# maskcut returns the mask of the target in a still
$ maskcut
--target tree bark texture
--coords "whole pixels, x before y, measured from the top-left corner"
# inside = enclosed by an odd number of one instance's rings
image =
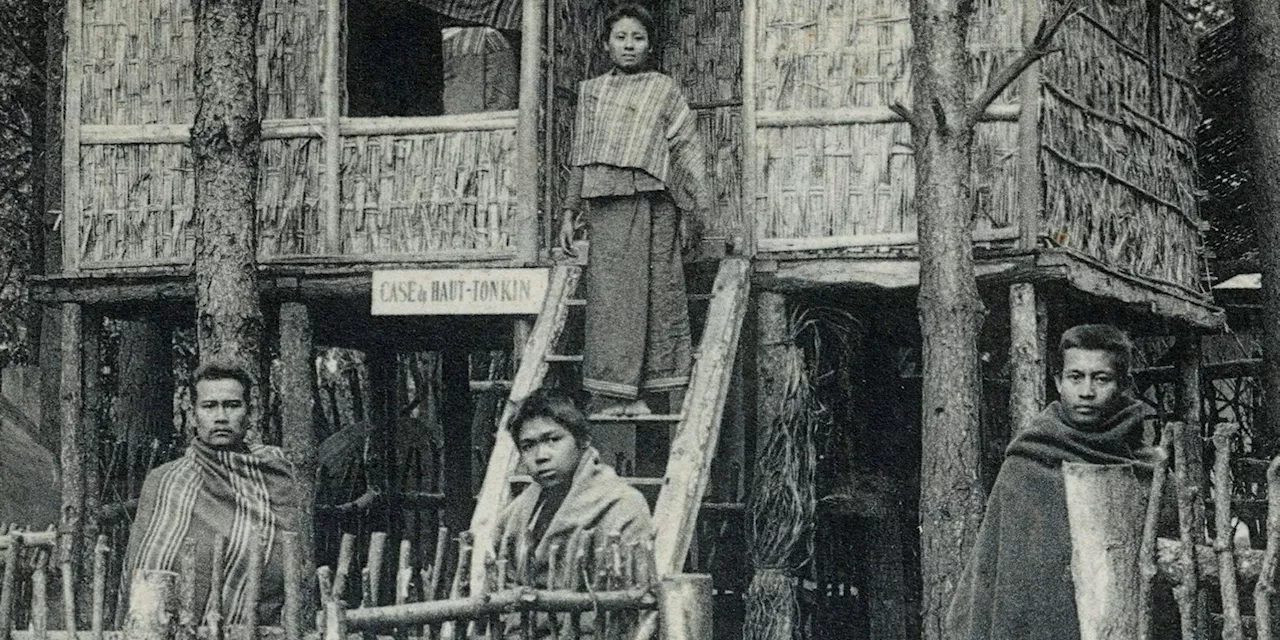
[[[255,36],[261,0],[196,0],[193,5],[195,29],[195,85],[196,112],[191,137],[195,177],[195,213],[198,231],[195,246],[195,270],[197,293],[197,332],[201,363],[217,360],[240,364],[256,377],[251,427],[257,430],[261,418],[263,369],[260,358],[264,323],[257,288],[255,266],[257,243],[255,228],[255,202],[261,134],[257,97]]]
[[[128,496],[133,497],[139,495],[143,478],[149,469],[151,445],[157,439],[164,443],[172,442],[175,428],[173,422],[173,384],[171,336],[167,328],[149,320],[126,320],[119,323],[120,338],[118,359],[119,387],[112,424],[116,431],[116,439],[126,442]]]
[[[318,422],[315,386],[315,358],[313,348],[313,328],[307,305],[297,302],[286,302],[281,305],[279,316],[279,356],[281,360],[280,401],[283,451],[294,467],[299,500],[296,552],[301,563],[301,576],[314,576],[315,548],[312,525],[314,521],[315,485],[318,446],[315,426]],[[311,620],[314,616],[313,580],[300,580],[302,620]]]
[[[1263,293],[1262,343],[1264,355],[1264,423],[1261,430],[1265,443],[1274,445],[1280,435],[1280,174],[1274,170],[1274,159],[1280,156],[1280,5],[1270,0],[1235,0],[1235,12],[1240,30],[1240,67],[1244,80],[1244,101],[1250,151],[1247,155],[1253,196],[1252,208],[1259,243]]]
[[[929,640],[942,639],[944,614],[982,518],[984,498],[980,480],[981,451],[979,413],[981,382],[978,355],[978,338],[984,310],[977,288],[972,255],[970,165],[974,132],[964,119],[971,82],[966,40],[972,3],[965,0],[911,0],[910,7],[913,36],[912,65],[915,121],[912,128],[916,171],[915,205],[918,217],[921,268],[918,304],[923,344],[921,498],[920,504],[923,636]]]
[[[1045,404],[1047,344],[1043,294],[1031,283],[1015,283],[1010,288],[1009,296],[1010,318],[1010,361],[1011,379],[1010,402],[1010,419],[1011,435],[1015,435],[1028,426],[1033,418],[1040,413]]]

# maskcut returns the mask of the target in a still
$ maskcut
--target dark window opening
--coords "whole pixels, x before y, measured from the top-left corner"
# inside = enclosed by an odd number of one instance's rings
[[[518,88],[518,33],[502,31],[486,26],[465,24],[407,0],[356,0],[348,5],[347,23],[346,115],[357,117],[430,116],[516,109]]]

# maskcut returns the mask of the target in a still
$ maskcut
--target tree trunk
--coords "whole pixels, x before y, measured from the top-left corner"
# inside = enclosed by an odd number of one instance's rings
[[[910,9],[913,35],[912,70],[916,122],[913,131],[920,262],[919,316],[923,342],[921,500],[920,510],[924,637],[931,640],[943,639],[942,625],[947,605],[981,521],[984,499],[978,473],[981,460],[979,405],[981,394],[977,341],[984,311],[976,286],[970,225],[972,204],[969,186],[973,131],[964,118],[970,84],[966,36],[973,3],[962,0],[912,0]]]
[[[1259,242],[1263,292],[1262,342],[1264,355],[1264,426],[1260,429],[1264,442],[1274,445],[1280,437],[1280,176],[1272,165],[1276,157],[1280,157],[1280,6],[1272,0],[1235,0],[1235,11],[1241,34],[1241,69],[1244,78],[1246,119],[1251,147],[1248,158],[1254,197],[1252,205]]]
[[[261,0],[196,0],[193,5],[195,29],[195,85],[196,113],[191,136],[195,181],[195,212],[198,228],[195,250],[198,343],[201,363],[215,359],[240,364],[256,378],[251,428],[258,430],[263,406],[261,350],[264,323],[257,288],[255,268],[256,246],[255,205],[261,132],[257,98],[255,37]]]

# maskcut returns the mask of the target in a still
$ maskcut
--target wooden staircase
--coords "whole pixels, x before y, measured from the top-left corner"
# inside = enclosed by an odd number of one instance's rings
[[[722,415],[749,295],[749,260],[734,256],[721,260],[710,295],[690,297],[707,301],[708,306],[683,407],[679,413],[626,418],[589,416],[594,428],[605,430],[620,424],[633,425],[636,431],[674,426],[663,476],[645,477],[617,471],[643,492],[659,489],[653,518],[658,532],[654,553],[660,574],[680,573],[694,535],[697,516],[708,482],[719,434]],[[507,427],[521,401],[541,386],[552,366],[581,363],[582,355],[558,352],[573,309],[584,303],[573,297],[582,271],[578,265],[559,265],[553,268],[548,295],[526,342],[512,383],[509,398],[498,421],[495,441],[470,526],[476,549],[491,549],[499,513],[512,497],[512,485],[529,480],[515,475],[519,454]],[[472,563],[471,585],[485,585],[484,562]]]

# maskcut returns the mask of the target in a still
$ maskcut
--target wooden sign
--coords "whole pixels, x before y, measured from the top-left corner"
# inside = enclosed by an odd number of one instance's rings
[[[521,269],[451,269],[374,271],[372,275],[371,309],[372,315],[537,315],[540,311],[549,286],[549,268],[525,268]]]

